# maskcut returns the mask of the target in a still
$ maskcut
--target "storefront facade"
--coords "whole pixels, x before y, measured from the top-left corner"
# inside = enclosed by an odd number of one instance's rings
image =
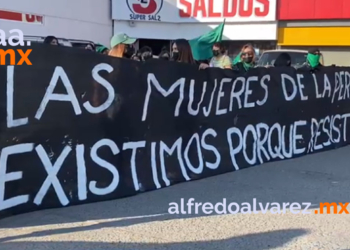
[[[9,1],[2,0],[0,6],[0,28],[6,32],[12,29],[20,29],[28,36],[45,36],[52,35],[59,37],[70,39],[77,39],[88,40],[96,42],[100,42],[108,45],[113,32],[110,14],[111,5],[109,0],[61,0],[57,1],[39,0],[7,0]]]
[[[224,0],[218,1],[210,0],[196,1],[198,0],[112,0],[112,18],[114,21],[114,33],[124,32],[133,37],[138,38],[142,41],[151,39],[153,43],[157,40],[169,41],[181,38],[192,39],[204,34],[215,28],[225,19],[225,27],[223,37],[224,40],[230,40],[229,45],[234,44],[240,46],[246,42],[255,42],[259,48],[259,44],[269,48],[276,46],[277,36],[276,5],[276,0]]]
[[[277,14],[279,22],[278,33],[278,46],[283,49],[302,49],[319,48],[323,55],[325,65],[335,64],[341,66],[350,66],[350,0],[315,0],[311,1],[299,0],[278,0]]]

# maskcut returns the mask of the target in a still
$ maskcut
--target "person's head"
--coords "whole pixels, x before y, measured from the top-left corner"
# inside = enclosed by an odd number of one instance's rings
[[[108,55],[109,51],[110,50],[106,47],[102,45],[98,45],[97,49],[96,50],[97,53]]]
[[[162,51],[159,55],[158,57],[159,59],[169,61],[170,59],[170,53],[166,50],[162,50]]]
[[[274,67],[283,67],[285,66],[290,67],[291,65],[291,57],[288,53],[284,52],[280,54],[276,59],[274,63]]]
[[[130,59],[133,60],[137,61],[141,61],[141,59],[139,55],[137,54],[139,53],[132,55]]]
[[[311,67],[313,68],[318,66],[320,62],[319,62],[321,54],[319,49],[310,49],[308,52],[307,56],[307,60]]]
[[[190,45],[188,41],[184,39],[177,39],[172,45],[172,57],[174,61],[186,63],[194,64],[195,62],[194,58],[193,60],[192,51]]]
[[[125,33],[120,33],[113,36],[110,44],[112,49],[108,52],[110,56],[119,57],[131,58],[131,57],[135,52],[133,45],[136,41],[136,39],[128,37]]]
[[[140,55],[142,61],[146,61],[153,58],[153,53],[151,48],[147,46],[142,47],[139,51]]]
[[[241,51],[240,58],[241,56],[241,61],[245,62],[246,63],[250,64],[255,62],[255,51],[254,47],[250,44],[245,44],[247,45],[244,45]]]
[[[226,50],[222,43],[215,43],[213,46],[213,56],[216,57],[217,57],[224,54]]]
[[[52,36],[47,36],[44,40],[44,44],[57,45],[59,45],[58,40],[56,37]]]
[[[85,48],[85,49],[90,51],[95,52],[95,45],[92,43],[90,43],[86,45]]]

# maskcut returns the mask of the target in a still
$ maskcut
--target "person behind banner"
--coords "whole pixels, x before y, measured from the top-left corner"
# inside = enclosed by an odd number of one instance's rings
[[[196,63],[193,57],[190,45],[188,41],[184,39],[176,39],[172,45],[172,61],[185,63],[192,64],[196,64]]]
[[[205,69],[209,67],[212,67],[224,69],[232,69],[231,61],[229,57],[230,56],[225,55],[226,50],[222,43],[215,43],[213,46],[213,56],[210,61],[209,64],[201,63],[199,67],[199,69]]]
[[[46,44],[52,45],[59,46],[59,44],[58,39],[54,36],[48,36],[44,39],[43,43]]]
[[[108,55],[110,56],[122,58],[126,58],[130,59],[135,53],[135,49],[134,46],[133,46],[137,39],[133,38],[131,38],[124,33],[119,33],[115,35],[114,35],[111,40],[110,42],[111,48]]]
[[[139,53],[141,61],[146,61],[152,59],[153,59],[153,53],[152,49],[148,46],[145,46],[141,48],[138,53]]]
[[[245,44],[247,45],[244,45],[239,55],[239,60],[235,59],[234,66],[233,64],[233,69],[234,71],[238,71],[243,73],[246,72],[255,67],[255,64],[256,56],[254,47],[250,44]]]
[[[284,52],[280,54],[276,59],[274,63],[274,67],[290,67],[291,65],[291,57],[288,53]]]
[[[166,50],[162,50],[158,57],[161,61],[162,60],[169,61],[171,56],[170,57],[170,52]]]
[[[159,55],[158,54],[158,59],[169,61],[171,57],[170,53],[166,47],[163,47]]]
[[[100,54],[108,55],[109,51],[109,49],[107,47],[100,44],[99,43],[96,49],[96,52]]]
[[[89,43],[85,46],[85,50],[92,51],[90,52],[95,52],[96,48],[94,44],[93,43]]]
[[[320,62],[321,54],[319,49],[310,49],[308,52],[307,57],[307,61],[299,68],[304,69],[308,69],[312,71],[316,71],[323,67],[323,66]]]
[[[133,60],[137,61],[141,61],[141,58],[138,52],[136,53],[133,55],[132,55],[130,59]]]

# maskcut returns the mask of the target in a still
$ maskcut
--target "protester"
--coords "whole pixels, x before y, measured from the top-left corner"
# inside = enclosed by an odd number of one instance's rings
[[[320,58],[321,54],[319,49],[310,49],[308,52],[307,56],[307,60],[301,67],[301,68],[306,69],[315,70],[319,70],[319,69],[324,66],[320,63]]]
[[[254,48],[251,44],[247,44],[245,45],[244,45],[239,55],[239,61],[237,62],[236,63],[237,59],[235,59],[234,64],[233,70],[241,72],[246,72],[255,67],[255,62],[256,56]]]
[[[104,46],[99,44],[96,50],[97,53],[108,55],[109,51],[109,49],[108,48]]]
[[[44,40],[44,42],[42,43],[46,44],[55,45],[59,45],[58,40],[56,37],[52,36],[47,36]]]
[[[94,44],[92,43],[88,43],[85,47],[85,49],[91,51],[91,52],[95,52],[96,48]]]
[[[209,67],[221,68],[224,69],[232,69],[232,67],[230,59],[227,55],[225,55],[226,50],[222,43],[215,43],[213,46],[213,52],[212,50],[213,56],[209,63],[209,65],[205,63],[201,63],[199,67],[201,69],[205,69]]]
[[[291,57],[288,53],[284,52],[280,54],[276,59],[274,63],[274,67],[290,67],[291,65]]]
[[[152,59],[153,59],[153,52],[151,48],[147,46],[143,46],[145,47],[142,47],[139,51],[141,59],[141,61],[146,61]]]
[[[158,57],[159,59],[169,61],[171,56],[170,57],[170,52],[165,49],[162,49],[162,50]]]
[[[115,57],[124,58],[128,58],[130,59],[135,53],[135,49],[134,49],[133,45],[136,41],[136,39],[135,38],[131,38],[124,33],[121,33],[114,35],[111,40],[111,47],[112,49],[110,50],[108,55]]]
[[[177,41],[176,39],[172,46],[172,60],[178,62],[186,63],[191,64],[195,64],[195,61],[192,55],[192,53],[190,45],[188,41],[184,39],[178,39]]]
[[[137,61],[141,61],[141,57],[140,57],[139,53],[135,53],[137,54],[132,55],[130,59],[133,60]]]

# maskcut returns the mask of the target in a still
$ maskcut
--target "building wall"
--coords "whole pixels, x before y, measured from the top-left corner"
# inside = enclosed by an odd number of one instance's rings
[[[278,46],[283,49],[298,49],[307,50],[311,48],[319,48],[323,55],[325,65],[335,64],[341,66],[350,66],[350,0],[345,0],[278,0],[277,16],[279,21],[278,36]]]
[[[11,11],[22,13],[38,15],[43,17],[43,23],[32,23],[16,21],[0,20],[0,29],[7,31],[16,28],[21,29],[25,35],[38,36],[43,36],[52,35],[65,38],[90,40],[103,43],[107,45],[113,33],[111,14],[110,0],[61,0],[57,1],[39,0],[14,0],[8,1],[2,0],[0,6],[0,10]]]
[[[219,0],[215,0],[215,6],[213,0],[205,0],[201,1],[193,0],[147,0],[143,3],[136,0],[112,0],[112,17],[114,20],[114,33],[124,32],[131,36],[146,39],[169,39],[171,40],[180,38],[191,39],[204,34],[216,27],[225,20],[224,40],[232,40],[236,41],[245,40],[277,40],[277,35],[276,6],[277,0],[250,0],[238,1],[239,5],[227,6],[228,1]]]
[[[196,23],[165,23],[143,22],[121,21],[114,20],[114,32],[116,33],[123,32],[132,37],[147,39],[161,39],[172,40],[181,38],[188,39],[193,39],[206,33],[217,27],[220,24]],[[260,24],[225,24],[223,36],[223,40],[233,40],[237,41],[242,40],[277,40],[277,22],[270,22],[272,23]]]

